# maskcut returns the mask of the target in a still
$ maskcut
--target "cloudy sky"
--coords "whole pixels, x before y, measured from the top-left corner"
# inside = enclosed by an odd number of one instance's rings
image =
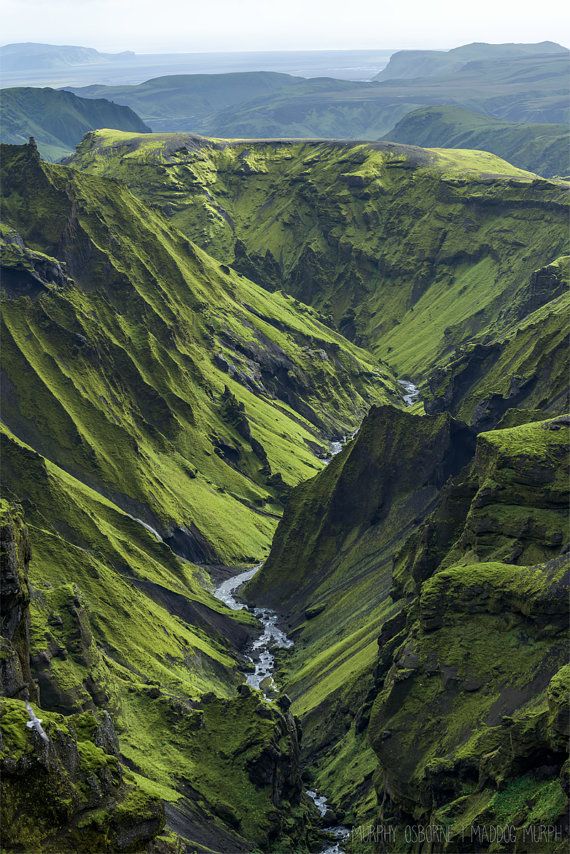
[[[128,49],[141,52],[182,51],[226,51],[318,49],[447,48],[473,41],[504,42],[530,42],[554,40],[570,46],[570,20],[563,0],[544,0],[532,4],[527,0],[478,0],[474,3],[455,0],[281,0],[132,0],[0,0],[3,43],[26,41],[86,45],[109,51]]]

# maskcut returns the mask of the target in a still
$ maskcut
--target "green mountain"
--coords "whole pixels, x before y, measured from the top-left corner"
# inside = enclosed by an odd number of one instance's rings
[[[69,89],[82,97],[102,97],[132,107],[154,131],[188,131],[221,138],[287,138],[378,139],[390,131],[405,115],[421,107],[446,104],[512,122],[565,124],[569,115],[566,95],[569,51],[553,42],[540,45],[497,46],[489,45],[464,46],[448,53],[425,52],[441,71],[434,75],[415,71],[414,61],[404,52],[395,54],[377,80],[371,83],[340,80],[326,77],[307,79],[277,73],[259,72],[158,77],[134,86],[93,86]],[[394,66],[400,75],[392,79]]]
[[[57,161],[70,154],[86,133],[98,128],[115,128],[119,130],[145,133],[150,130],[141,119],[130,109],[103,99],[89,100],[77,97],[71,93],[47,88],[40,89],[28,88],[0,89],[0,109],[2,113],[2,122],[0,130],[0,143],[21,144],[33,135],[43,156],[48,160]]]
[[[424,147],[472,149],[491,151],[519,167],[546,176],[570,176],[570,131],[560,125],[550,124],[511,123],[451,106],[420,108],[403,117],[384,138],[397,142],[418,145]]]
[[[499,44],[473,43],[446,51],[426,50],[405,50],[396,52],[391,56],[388,64],[374,79],[381,81],[438,77],[463,71],[469,63],[501,61],[506,63],[510,60],[541,57],[557,54],[569,53],[567,49],[557,43],[547,41],[533,44],[517,44],[513,43]]]
[[[108,85],[93,85],[85,87],[67,88],[82,98],[104,98],[129,107],[141,115],[154,131],[192,130],[206,132],[214,116],[221,110],[238,107],[248,102],[259,98],[264,99],[282,91],[291,89],[304,82],[302,78],[282,73],[260,71],[222,74],[202,74],[170,75],[151,79],[137,85],[112,86]]]
[[[71,164],[77,168],[124,181],[148,203],[160,208],[177,227],[215,256],[266,287],[285,290],[329,315],[341,332],[388,361],[398,372],[421,378],[428,364],[433,367],[477,337],[504,334],[523,316],[550,298],[548,286],[540,296],[532,290],[529,271],[539,270],[567,251],[568,183],[541,179],[485,152],[423,149],[389,143],[357,144],[330,142],[259,141],[213,142],[185,134],[140,136],[99,131],[85,138]]]

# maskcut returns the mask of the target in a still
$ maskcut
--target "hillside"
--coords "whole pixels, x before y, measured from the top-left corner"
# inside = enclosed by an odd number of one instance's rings
[[[293,491],[264,568],[246,587],[248,600],[281,609],[296,649],[283,665],[282,680],[303,723],[305,760],[311,764],[314,786],[330,792],[339,819],[357,828],[381,821],[403,838],[406,823],[439,824],[460,847],[463,831],[484,821],[507,820],[520,836],[533,821],[562,822],[566,807],[563,774],[563,708],[567,679],[565,674],[568,570],[566,510],[568,498],[568,417],[480,434],[475,449],[475,434],[446,415],[419,417],[383,406],[370,412],[356,437],[321,474]]]
[[[252,100],[270,97],[276,93],[293,88],[302,83],[302,79],[291,75],[260,71],[229,74],[170,75],[149,80],[138,85],[116,86],[100,85],[69,89],[81,98],[104,98],[129,107],[138,113],[154,131],[173,131],[182,130],[207,131],[210,122],[217,112],[225,109],[238,107]]]
[[[34,137],[43,156],[48,160],[57,161],[70,154],[86,133],[99,128],[115,128],[119,130],[145,133],[150,130],[141,119],[130,108],[121,106],[104,99],[88,100],[77,97],[71,93],[52,89],[12,88],[0,90],[0,109],[2,113],[2,121],[0,129],[0,143],[21,144]]]
[[[287,710],[269,709],[257,693],[238,693],[243,648],[255,629],[251,616],[231,613],[210,594],[211,582],[199,564],[254,562],[265,554],[289,487],[320,470],[332,439],[354,429],[372,401],[401,399],[390,371],[320,322],[316,313],[287,296],[268,292],[211,258],[119,184],[41,161],[34,145],[2,147],[2,251],[3,495],[24,510],[33,560],[26,570],[36,593],[30,608],[29,662],[40,690],[30,698],[57,716],[48,718],[49,735],[57,741],[62,715],[105,710],[115,721],[104,756],[75,736],[97,767],[116,766],[118,752],[130,768],[128,780],[155,799],[156,824],[144,825],[146,798],[133,792],[132,812],[154,836],[161,826],[159,800],[165,800],[169,824],[199,843],[237,851],[282,835],[305,833],[295,726]],[[39,797],[34,827],[21,817],[28,765],[23,761],[15,778],[10,763],[17,744],[10,741],[0,756],[13,844],[25,847],[46,845],[51,827],[60,850],[74,844],[72,813],[93,833],[96,847],[106,829],[91,800],[82,800],[82,776],[60,778],[57,763],[41,766],[46,791],[58,793],[54,808]],[[14,699],[8,724],[26,717],[19,681],[9,676],[4,692]],[[109,809],[122,810],[120,788],[108,786]],[[31,733],[16,749],[34,753]],[[265,772],[277,775],[271,794],[263,781]],[[286,823],[292,810],[296,818],[295,828]]]
[[[3,364],[7,376],[4,419],[16,434],[42,454],[145,521],[187,556],[203,560],[215,555],[227,562],[260,557],[270,541],[284,488],[314,473],[322,464],[314,452],[325,455],[329,439],[351,430],[373,399],[398,398],[387,370],[320,322],[316,313],[281,294],[270,294],[201,251],[120,185],[65,168],[45,165],[31,146],[6,146],[3,158],[3,280],[8,296],[3,305]],[[237,534],[219,525],[224,516],[239,524]],[[34,197],[24,194],[33,185]]]
[[[459,148],[491,151],[516,166],[544,176],[570,176],[570,132],[564,126],[552,124],[511,123],[451,106],[420,108],[403,117],[383,139],[426,147]]]
[[[359,144],[332,142],[211,141],[185,134],[141,136],[100,132],[88,136],[71,162],[77,168],[123,180],[148,203],[160,208],[176,226],[216,257],[271,289],[283,289],[329,315],[340,331],[360,344],[370,347],[398,371],[416,378],[476,336],[499,334],[527,312],[530,285],[528,269],[536,271],[567,251],[568,184],[549,182],[514,167],[487,152],[427,150],[389,143]]]
[[[497,61],[506,61],[524,58],[538,58],[551,55],[568,53],[567,49],[555,42],[543,42],[534,44],[497,44],[475,43],[461,46],[447,51],[425,50],[408,50],[398,51],[392,55],[388,64],[375,78],[379,81],[426,78],[424,77],[436,77],[453,74],[462,70],[470,63]]]

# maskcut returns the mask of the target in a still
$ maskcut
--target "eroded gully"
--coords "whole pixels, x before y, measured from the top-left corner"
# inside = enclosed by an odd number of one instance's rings
[[[240,588],[260,570],[261,564],[224,580],[215,590],[215,596],[232,610],[250,609],[263,626],[262,631],[253,643],[248,654],[253,669],[245,675],[248,685],[263,692],[266,699],[271,702],[279,691],[274,679],[275,663],[275,652],[280,649],[290,649],[294,643],[278,625],[278,614],[271,609],[255,607],[251,609],[236,597]],[[323,847],[321,854],[343,854],[342,842],[350,835],[349,829],[343,825],[324,827],[324,833],[337,840]],[[409,380],[399,380],[403,390],[403,398],[406,406],[412,406],[419,398],[419,388]],[[323,819],[329,810],[326,796],[311,789],[306,791],[307,796],[311,799]],[[339,441],[331,442],[327,463],[341,451],[344,443],[356,433]]]

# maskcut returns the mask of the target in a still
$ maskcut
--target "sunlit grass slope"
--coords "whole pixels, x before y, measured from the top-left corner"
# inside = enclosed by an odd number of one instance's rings
[[[32,147],[5,148],[2,246],[5,289],[2,307],[5,419],[13,432],[37,451],[152,526],[180,552],[198,561],[258,559],[268,547],[286,487],[315,473],[322,464],[314,452],[327,450],[327,438],[353,430],[372,401],[397,397],[388,369],[320,322],[316,313],[287,296],[269,293],[207,255],[120,184],[40,162]]]
[[[416,376],[479,333],[497,334],[517,317],[530,270],[537,269],[567,251],[568,184],[539,178],[487,152],[440,149],[427,150],[391,143],[359,143],[324,141],[209,140],[189,134],[140,135],[100,130],[87,136],[72,161],[74,168],[120,179],[148,203],[158,207],[186,234],[215,256],[272,290],[282,288],[330,315],[339,329],[389,361],[398,371]]]

